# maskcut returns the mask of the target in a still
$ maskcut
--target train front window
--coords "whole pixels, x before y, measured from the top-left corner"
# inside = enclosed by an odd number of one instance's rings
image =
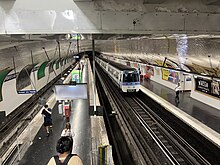
[[[137,73],[124,73],[123,76],[123,82],[138,82],[139,81],[139,77]]]

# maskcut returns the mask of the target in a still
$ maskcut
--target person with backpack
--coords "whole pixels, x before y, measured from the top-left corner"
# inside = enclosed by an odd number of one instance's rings
[[[44,116],[44,124],[43,124],[45,127],[47,135],[48,137],[50,134],[50,127],[52,130],[52,117],[51,119],[52,112],[51,108],[49,108],[47,104],[45,106],[44,104],[44,109],[43,109],[41,114]]]
[[[83,165],[82,161],[78,155],[76,154],[71,154],[72,150],[73,141],[68,137],[61,137],[58,141],[56,147],[56,149],[59,154],[52,157],[49,161],[47,165]]]

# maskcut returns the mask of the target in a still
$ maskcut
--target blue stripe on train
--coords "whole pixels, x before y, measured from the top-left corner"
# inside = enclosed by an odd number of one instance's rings
[[[124,82],[120,84],[124,86],[136,85],[140,85],[140,82]]]

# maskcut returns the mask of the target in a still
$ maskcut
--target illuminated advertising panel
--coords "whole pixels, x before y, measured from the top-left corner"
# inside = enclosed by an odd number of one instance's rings
[[[220,82],[214,80],[210,80],[201,78],[195,78],[195,89],[204,93],[220,98]]]
[[[167,69],[162,68],[162,79],[165,80],[169,81],[176,84],[179,82],[179,76],[178,72],[173,70]]]
[[[195,82],[196,82],[196,90],[209,94],[211,94],[211,81],[209,80],[197,78]]]
[[[82,71],[80,70],[72,70],[71,75],[72,73],[72,81],[76,81],[77,83],[81,82],[82,78]]]

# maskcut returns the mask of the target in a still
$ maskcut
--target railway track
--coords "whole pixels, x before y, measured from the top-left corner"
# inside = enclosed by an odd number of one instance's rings
[[[112,82],[100,69],[97,74],[99,78],[102,78],[102,84],[111,104],[112,108],[116,111],[117,115],[118,122],[120,123],[122,131],[124,132],[124,136],[126,136],[127,142],[130,149],[137,164],[202,164],[210,164],[207,160],[200,155],[197,151],[186,142],[161,119],[154,111],[146,105],[139,99],[135,96],[123,96],[122,94]]]
[[[142,134],[148,133],[161,150],[163,153],[167,158],[171,164],[186,164],[184,165],[191,164],[211,164],[204,158],[194,149],[183,139],[168,125],[151,109],[141,101],[138,97],[134,96],[129,96],[131,97],[125,97],[125,99],[130,106],[133,112],[140,123],[139,124],[140,126],[144,128],[142,132]]]

